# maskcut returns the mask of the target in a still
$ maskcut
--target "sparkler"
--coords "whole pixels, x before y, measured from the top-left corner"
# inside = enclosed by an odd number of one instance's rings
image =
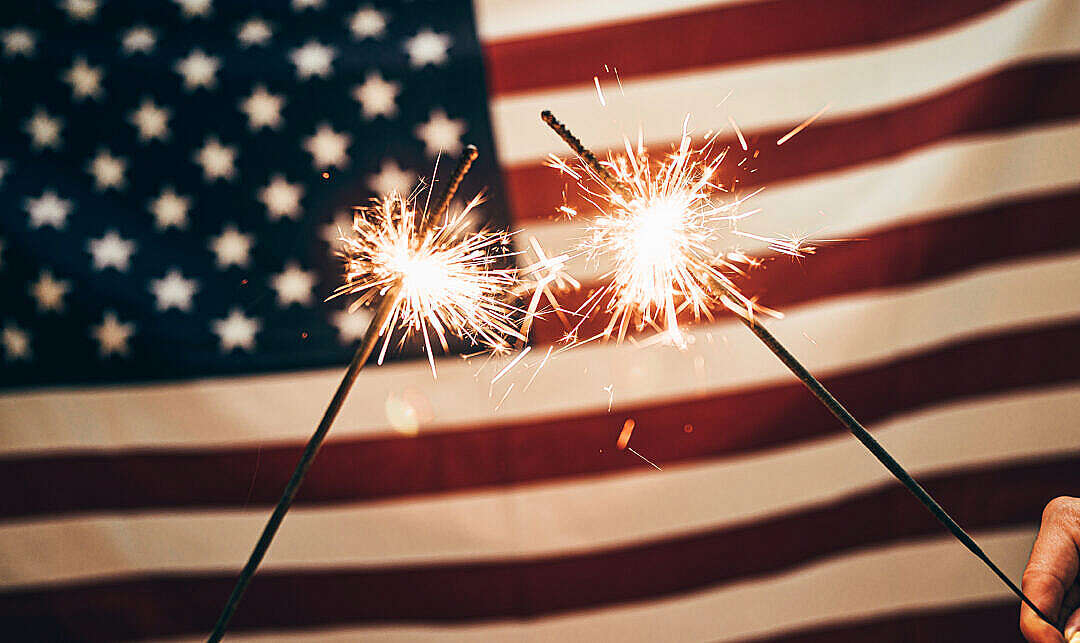
[[[606,275],[612,283],[598,291],[597,301],[607,297],[606,311],[611,315],[605,337],[618,327],[618,339],[622,339],[630,315],[637,314],[646,325],[659,315],[664,319],[668,334],[679,337],[675,314],[684,308],[707,315],[710,305],[722,304],[729,308],[850,432],[905,486],[957,540],[982,561],[1015,595],[1045,621],[1054,624],[990,558],[947,512],[819,381],[760,322],[753,302],[744,297],[722,271],[733,268],[730,252],[711,263],[706,260],[708,229],[720,221],[739,218],[711,204],[716,187],[710,181],[723,155],[711,156],[690,150],[686,134],[678,150],[653,170],[641,142],[635,152],[627,141],[627,156],[602,162],[547,110],[540,116],[579,158],[582,170],[595,186],[582,186],[602,212],[582,244],[588,253],[605,255],[613,259],[614,268]],[[773,249],[799,256],[796,241],[767,240]],[[559,160],[555,165],[580,180],[582,175]],[[620,436],[620,448],[629,442],[630,420]],[[733,122],[740,141],[745,141]],[[812,118],[795,130],[807,126]],[[594,301],[588,311],[596,309]]]
[[[499,332],[519,336],[508,323],[510,308],[497,300],[503,288],[514,283],[510,272],[495,267],[499,256],[491,251],[502,242],[500,236],[467,231],[467,213],[478,203],[475,199],[462,212],[444,221],[453,197],[478,154],[475,146],[467,146],[443,193],[425,213],[418,213],[412,200],[393,194],[383,200],[378,207],[360,212],[353,227],[360,237],[350,242],[347,281],[337,294],[357,293],[358,299],[351,309],[379,300],[376,312],[316,430],[307,443],[299,461],[238,579],[208,639],[211,643],[221,640],[243,595],[280,526],[359,373],[373,353],[380,337],[385,337],[380,363],[395,327],[405,330],[403,335],[420,330],[423,334],[434,374],[428,331],[429,327],[445,347],[448,333],[493,346],[500,346]]]
[[[476,196],[458,213],[443,217],[441,207],[427,220],[409,197],[394,193],[372,207],[357,213],[351,235],[342,238],[347,264],[346,281],[331,297],[357,295],[350,312],[380,300],[390,300],[391,311],[384,327],[378,330],[384,338],[378,359],[381,365],[396,328],[400,332],[402,344],[413,333],[421,333],[432,373],[436,375],[432,343],[433,334],[445,352],[449,349],[447,334],[463,338],[470,343],[501,352],[510,349],[506,337],[525,339],[513,326],[512,319],[516,309],[504,299],[504,294],[517,285],[516,270],[498,267],[499,261],[509,255],[499,250],[509,242],[505,233],[473,232],[469,231],[469,216],[482,199]]]
[[[572,167],[554,156],[549,164],[579,179],[601,214],[590,223],[577,251],[591,260],[609,259],[613,267],[605,276],[607,284],[586,300],[577,312],[584,320],[599,308],[611,316],[600,337],[622,341],[633,323],[639,330],[649,325],[661,330],[662,337],[680,346],[686,345],[678,323],[679,313],[688,312],[695,318],[712,318],[712,310],[719,301],[747,309],[771,313],[741,294],[729,275],[759,262],[737,250],[719,254],[714,248],[720,226],[727,224],[734,235],[751,236],[735,229],[736,222],[755,212],[740,213],[737,208],[752,195],[726,203],[718,203],[713,194],[722,189],[715,178],[726,153],[712,150],[713,139],[694,149],[690,135],[684,134],[678,148],[661,163],[653,163],[642,141],[635,148],[626,140],[626,154],[603,163],[548,111],[541,117],[568,143],[581,161],[581,168]],[[796,256],[813,251],[796,240],[764,239],[771,247]]]

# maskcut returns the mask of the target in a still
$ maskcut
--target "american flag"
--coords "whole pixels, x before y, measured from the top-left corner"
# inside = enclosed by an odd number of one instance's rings
[[[482,150],[465,192],[487,188],[486,218],[555,252],[572,246],[583,224],[555,216],[564,200],[589,212],[580,195],[544,158],[567,152],[537,116],[550,108],[598,151],[620,147],[627,132],[662,150],[680,136],[684,117],[756,158],[729,177],[760,209],[748,230],[834,239],[803,263],[777,257],[749,275],[747,291],[787,314],[771,328],[926,485],[1013,578],[1019,579],[1045,501],[1080,490],[1080,4],[1073,0],[969,0],[874,3],[861,0],[702,0],[391,2],[181,0],[149,3],[66,0],[0,6],[0,349],[0,585],[5,638],[21,640],[198,640],[209,631],[367,321],[328,296],[341,278],[331,242],[352,206],[393,187],[409,187],[469,142]],[[490,376],[510,358],[441,358],[438,381],[413,355],[363,373],[231,625],[231,639],[260,641],[403,640],[1016,641],[1017,602],[1007,589],[938,526],[740,324],[723,317],[691,328],[688,348],[594,343],[539,363],[563,329],[554,318],[536,327],[531,355],[495,385]],[[568,266],[588,293],[605,268],[581,262]],[[663,471],[616,447],[620,429],[633,419],[632,447]],[[777,139],[828,105],[813,125],[778,147]]]

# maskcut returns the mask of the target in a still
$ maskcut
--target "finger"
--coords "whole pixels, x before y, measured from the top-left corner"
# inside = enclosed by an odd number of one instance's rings
[[[1044,511],[1041,527],[1023,576],[1022,586],[1025,594],[1049,619],[1057,619],[1067,589],[1072,586],[1080,563],[1078,559],[1075,508],[1076,499],[1059,498],[1050,502]],[[1053,626],[1045,622],[1028,606],[1022,605],[1020,627],[1025,637],[1032,643],[1061,643],[1066,641]]]
[[[1044,620],[1025,604],[1021,604],[1020,629],[1026,640],[1030,643],[1066,643],[1066,639],[1062,635],[1054,626]],[[1035,596],[1052,596],[1052,588],[1047,587],[1040,593],[1036,588],[1039,581],[1028,581],[1026,575],[1022,591],[1049,617],[1054,619],[1057,612],[1056,604],[1053,610],[1049,610],[1044,603],[1049,601],[1039,601]]]

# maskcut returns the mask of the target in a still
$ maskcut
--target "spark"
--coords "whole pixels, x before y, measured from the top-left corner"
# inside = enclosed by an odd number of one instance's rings
[[[541,316],[539,306],[541,297],[545,297],[552,306],[553,310],[567,328],[571,325],[558,303],[554,289],[560,290],[579,289],[581,284],[566,272],[566,264],[571,257],[567,254],[549,257],[535,236],[529,238],[530,248],[537,258],[535,262],[521,269],[520,276],[532,276],[532,283],[522,279],[517,290],[519,296],[532,293],[527,305],[521,328],[521,334],[527,337],[534,320]]]
[[[384,340],[377,363],[382,363],[392,337],[399,332],[401,346],[411,335],[420,334],[432,372],[436,376],[432,338],[447,352],[451,336],[460,338],[470,345],[498,352],[508,351],[510,339],[526,339],[513,323],[516,309],[504,296],[518,284],[516,269],[499,267],[509,254],[507,234],[489,231],[471,232],[468,215],[483,201],[479,194],[462,209],[436,222],[427,221],[427,212],[416,209],[416,191],[409,197],[394,192],[366,207],[357,208],[351,231],[342,237],[346,267],[345,282],[331,297],[356,295],[349,312],[388,297],[392,298],[391,311],[378,333]]]
[[[513,359],[492,379],[491,384],[495,383],[505,375],[531,351],[532,346],[527,346],[519,352],[517,356]]]
[[[798,125],[789,132],[779,139],[778,139],[776,144],[778,147],[800,132],[811,124],[825,112],[832,104],[828,103],[816,113]]]
[[[608,401],[607,412],[611,413],[613,403],[614,391],[614,384],[610,384],[601,388],[608,393]]]
[[[573,165],[554,158],[547,164],[579,179],[578,184],[597,211],[574,252],[590,261],[612,266],[601,278],[606,284],[588,297],[575,313],[585,319],[600,311],[610,316],[599,338],[623,341],[631,327],[639,331],[651,327],[665,340],[685,349],[688,342],[678,324],[680,314],[712,320],[712,310],[724,306],[751,316],[755,310],[771,313],[740,293],[732,279],[732,274],[746,274],[741,266],[754,267],[761,262],[734,248],[718,253],[727,231],[732,239],[743,236],[765,241],[772,248],[795,256],[808,250],[801,240],[768,238],[737,231],[737,222],[758,211],[739,212],[743,203],[758,192],[732,199],[716,179],[727,150],[714,151],[715,134],[696,147],[685,126],[680,144],[659,160],[653,158],[640,139],[636,146],[624,137],[625,152],[600,161],[548,112],[544,120],[577,151],[579,163]],[[568,335],[574,347],[598,338],[577,341],[579,324]]]
[[[748,151],[748,146],[743,134],[741,130],[738,126],[734,119],[729,114],[728,119],[734,130],[738,138],[741,147],[743,151]]]
[[[631,447],[627,447],[627,450],[632,453],[645,462],[654,468],[659,471],[663,471],[661,467],[642,455]]]
[[[543,359],[537,367],[524,388],[522,392],[527,391],[540,372],[546,364],[551,355],[555,345],[550,345]]]
[[[514,387],[515,383],[511,383],[502,397],[498,403],[494,408],[493,412],[497,412],[509,396]]]
[[[594,76],[594,82],[596,89],[599,101],[602,107],[606,105],[606,101],[602,91],[598,76]]]

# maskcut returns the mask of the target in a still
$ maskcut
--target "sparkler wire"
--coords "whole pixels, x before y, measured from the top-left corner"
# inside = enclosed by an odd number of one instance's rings
[[[735,313],[748,328],[870,452],[922,505],[962,544],[988,567],[1018,598],[1047,623],[1055,625],[992,560],[975,541],[914,478],[828,390],[816,377],[812,374],[752,315]],[[542,119],[575,153],[612,190],[622,194],[627,192],[626,186],[621,186],[615,177],[575,135],[547,109],[540,114]]]
[[[756,318],[740,315],[736,315],[807,388],[930,512],[951,534],[986,565],[1002,582],[1040,617],[1049,624],[1054,624],[992,560],[976,542],[914,478],[828,390],[824,385],[801,364]]]
[[[382,330],[395,306],[398,295],[398,287],[392,287],[383,297],[336,391],[313,434],[307,443],[298,463],[281,496],[238,578],[236,583],[208,639],[208,643],[215,643],[221,640],[241,599],[293,502],[305,477],[327,436],[359,374],[375,349]],[[431,226],[438,225],[444,216],[462,180],[477,156],[477,148],[469,144],[425,225]]]

